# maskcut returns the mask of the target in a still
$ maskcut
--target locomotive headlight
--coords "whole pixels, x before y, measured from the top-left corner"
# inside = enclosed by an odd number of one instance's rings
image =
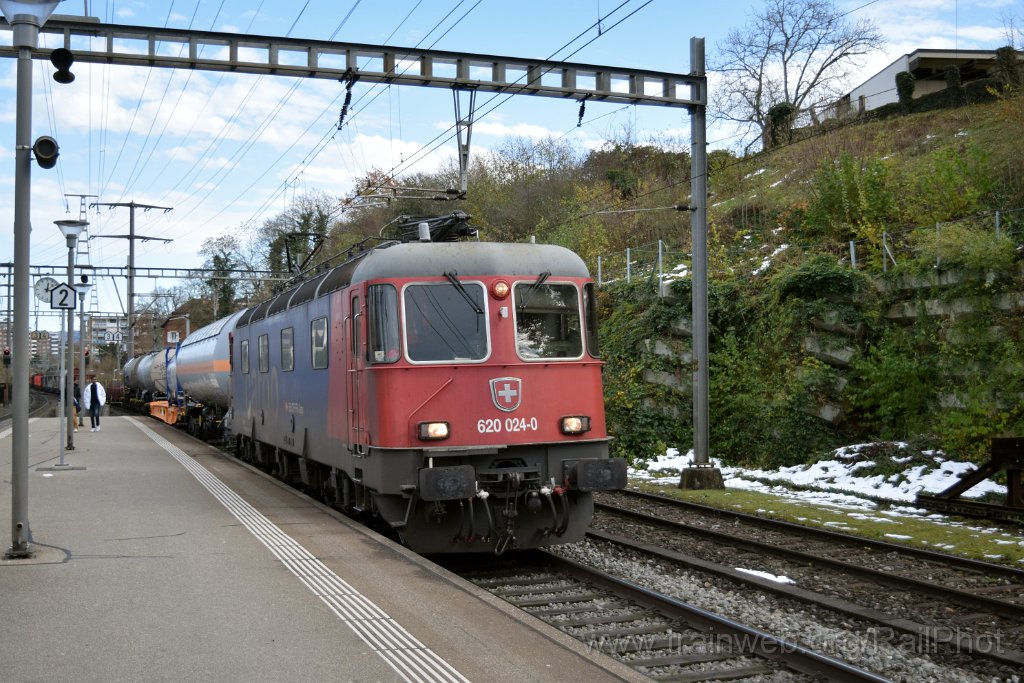
[[[418,424],[418,435],[420,440],[440,440],[447,439],[450,434],[450,427],[448,422],[422,422]]]
[[[510,287],[508,283],[502,280],[500,280],[493,283],[491,289],[492,295],[497,299],[502,300],[508,297],[510,291]]]
[[[579,434],[587,432],[591,430],[590,420],[590,416],[566,416],[561,419],[561,430],[563,434]]]

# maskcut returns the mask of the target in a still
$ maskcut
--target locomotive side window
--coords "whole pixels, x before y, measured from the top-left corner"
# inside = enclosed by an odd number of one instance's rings
[[[328,368],[328,355],[327,346],[328,342],[327,327],[327,318],[323,317],[311,321],[311,355],[313,368],[318,369]]]
[[[240,340],[240,360],[241,372],[244,374],[249,374],[250,367],[249,364],[249,340]]]
[[[371,285],[368,289],[367,304],[368,326],[368,337],[367,360],[372,363],[395,363],[399,358],[399,330],[397,293],[394,285]]]
[[[350,337],[351,343],[351,358],[355,359],[358,358],[359,352],[360,324],[361,313],[360,312],[360,300],[358,296],[353,296],[351,302],[351,329]]]
[[[259,370],[261,373],[265,373],[269,371],[269,335],[263,334],[258,337],[258,360]]]
[[[280,339],[281,365],[283,371],[293,371],[294,365],[293,328],[290,327],[282,329]]]
[[[514,305],[516,320],[516,345],[519,356],[524,359],[573,359],[582,357],[583,349],[580,308],[578,291],[573,284],[546,284],[543,278],[533,283],[517,283],[514,288]]]
[[[407,286],[403,293],[407,358],[413,362],[450,361],[476,361],[485,359],[488,354],[487,324],[484,309],[486,299],[484,289],[480,283],[461,282],[457,281],[449,283],[416,284]]]
[[[600,357],[599,349],[596,294],[594,283],[589,283],[584,286],[583,295],[584,314],[587,346],[589,354],[594,357]]]

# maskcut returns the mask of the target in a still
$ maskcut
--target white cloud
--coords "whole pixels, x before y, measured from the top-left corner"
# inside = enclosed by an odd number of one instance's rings
[[[475,135],[489,135],[499,137],[507,137],[511,136],[536,139],[543,139],[561,134],[539,125],[524,123],[508,124],[491,121],[482,121],[474,124],[473,131]]]

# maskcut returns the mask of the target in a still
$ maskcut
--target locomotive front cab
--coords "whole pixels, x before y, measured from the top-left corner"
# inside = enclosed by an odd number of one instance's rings
[[[582,538],[593,512],[593,491],[622,488],[626,479],[625,461],[609,458],[594,312],[594,289],[584,262],[569,250],[554,245],[392,241],[367,250],[241,313],[228,329],[231,341],[230,388],[231,425],[241,457],[351,513],[374,514],[395,529],[412,549],[421,553],[500,552],[568,542]]]
[[[528,275],[445,276],[371,285],[367,288],[367,356],[374,420],[368,428],[375,446],[362,463],[364,479],[378,482],[377,511],[419,552],[500,551],[574,541],[582,537],[593,513],[592,491],[621,489],[627,480],[625,460],[608,457],[595,321],[593,284],[584,276],[558,276],[546,271]]]

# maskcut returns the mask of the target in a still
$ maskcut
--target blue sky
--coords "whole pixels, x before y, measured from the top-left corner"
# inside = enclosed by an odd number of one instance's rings
[[[52,82],[49,62],[37,62],[34,79],[33,136],[51,134],[61,145],[60,164],[53,171],[33,170],[32,265],[66,265],[67,250],[53,220],[78,217],[78,201],[66,194],[99,195],[99,202],[136,202],[171,207],[174,211],[137,213],[137,233],[173,239],[173,243],[139,242],[136,246],[137,267],[200,267],[199,248],[205,239],[227,233],[244,233],[283,210],[294,196],[321,189],[344,197],[369,169],[427,171],[457,154],[454,140],[424,155],[423,147],[454,123],[452,95],[444,89],[357,85],[345,129],[336,131],[343,87],[335,82],[81,64],[74,65],[75,83],[63,86]],[[762,2],[727,0],[711,3],[676,0],[359,0],[313,0],[290,3],[244,0],[78,2],[64,0],[56,12],[80,16],[86,11],[105,22],[407,46],[518,57],[533,57],[684,73],[689,70],[689,37],[705,37],[709,62],[727,31],[744,26]],[[842,0],[837,4],[853,18],[871,18],[888,42],[885,50],[868,59],[848,90],[914,48],[994,49],[1007,43],[1008,24],[1024,27],[1024,0]],[[590,149],[632,131],[634,139],[667,141],[689,147],[689,118],[685,110],[589,103],[583,126],[577,127],[578,105],[574,102],[522,96],[508,100],[477,121],[473,131],[473,153],[499,146],[511,135],[560,137]],[[0,62],[0,158],[0,226],[0,263],[12,260],[15,60]],[[127,240],[93,239],[90,243],[93,266],[124,266],[127,261]],[[92,237],[127,233],[128,210],[88,212]],[[98,282],[101,312],[122,311],[127,285],[109,280]],[[143,293],[175,283],[139,280],[135,291]],[[728,147],[728,133],[709,130],[710,143]],[[39,318],[40,329],[57,329],[60,323]],[[490,96],[480,95],[477,108],[484,110]],[[0,41],[10,44],[10,32],[1,32]]]

